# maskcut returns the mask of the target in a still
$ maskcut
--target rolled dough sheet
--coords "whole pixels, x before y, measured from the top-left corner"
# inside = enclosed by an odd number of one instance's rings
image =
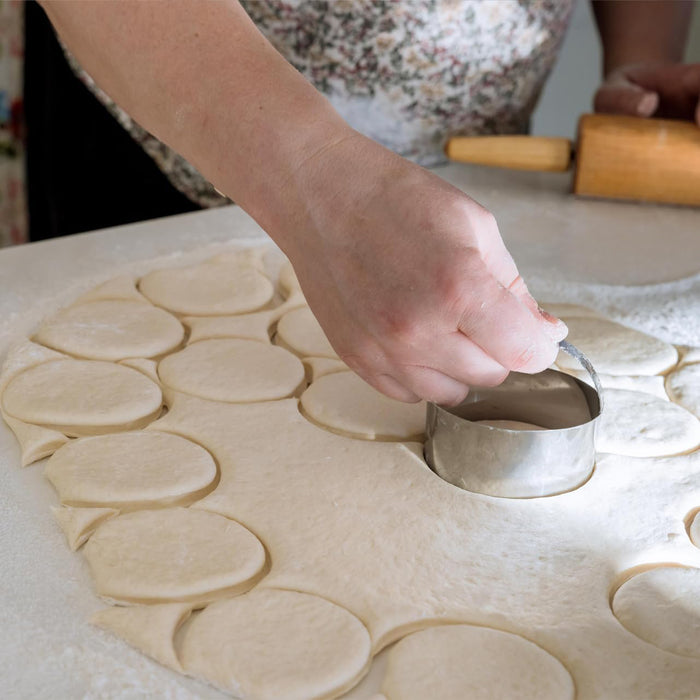
[[[116,508],[123,511],[173,505],[188,505],[204,495],[213,488],[218,475],[216,465],[212,457],[205,449],[186,439],[165,433],[137,431],[79,439],[61,447],[47,462],[45,474],[56,489],[62,503],[71,506]]]
[[[680,566],[657,566],[630,577],[615,593],[612,604],[614,615],[631,633],[663,650],[683,656],[700,658],[700,569]]]
[[[569,329],[567,340],[574,345],[586,355],[598,372],[616,375],[653,375],[663,373],[675,365],[678,360],[678,353],[673,346],[649,335],[603,318],[572,317],[567,319],[567,325]],[[561,351],[555,363],[562,368],[579,370],[580,366],[575,358]]]
[[[121,515],[101,525],[86,544],[84,552],[92,573],[98,594],[108,599],[129,603],[189,602],[195,605],[246,592],[263,576],[266,560],[265,549],[259,540],[242,525],[216,514],[184,508],[166,508],[157,510],[143,510]]]
[[[237,598],[212,604],[195,617],[184,632],[181,659],[187,672],[207,680],[240,698],[255,700],[317,700],[337,697],[356,684],[368,669],[370,660],[370,642],[367,630],[358,619],[346,610],[325,599],[299,592],[280,590],[256,590]]]
[[[68,359],[59,359],[32,366],[9,381],[2,395],[2,407],[7,414],[25,422],[46,427],[71,436],[80,436],[143,427],[152,421],[161,410],[162,398],[160,388],[141,373],[131,368],[106,362]]]
[[[344,371],[329,374],[321,377],[312,383],[301,396],[301,406],[305,415],[318,424],[341,434],[364,439],[393,440],[421,440],[425,431],[426,411],[426,402],[411,404],[388,398],[371,387],[352,372]]]
[[[685,365],[668,375],[666,379],[666,388],[671,399],[696,415],[700,416],[700,363]]]
[[[242,339],[217,339],[200,341],[189,346],[177,353],[170,355],[159,363],[158,374],[163,383],[174,390],[214,400],[228,402],[244,402],[267,401],[289,397],[305,382],[305,370],[301,361],[285,349],[271,345],[267,346],[255,341]]]
[[[290,311],[280,318],[278,323],[275,341],[278,345],[287,348],[301,357],[307,357],[311,356],[337,359],[337,354],[328,340],[323,330],[309,307],[305,306]]]
[[[233,264],[207,262],[201,264],[177,268],[167,268],[150,272],[142,278],[139,285],[140,291],[153,303],[177,314],[199,316],[236,314],[254,311],[265,306],[272,299],[274,291],[272,283],[255,266],[237,263]]]
[[[604,394],[605,403],[596,434],[596,447],[598,451],[638,457],[651,457],[677,454],[692,450],[700,446],[700,421],[692,413],[673,403],[644,393],[619,389],[607,389]]]
[[[520,636],[499,630],[467,625],[448,625],[426,629],[407,636],[396,644],[390,652],[382,691],[388,700],[425,700],[429,698],[444,700],[491,700],[495,698],[517,698],[521,700],[573,700],[575,696],[574,683],[568,671],[557,659],[538,646]]]
[[[150,358],[170,352],[180,345],[184,337],[184,328],[176,318],[167,312],[151,305],[136,301],[95,301],[67,307],[45,321],[36,333],[35,340],[48,347],[78,357],[97,360],[116,361],[128,358]]]

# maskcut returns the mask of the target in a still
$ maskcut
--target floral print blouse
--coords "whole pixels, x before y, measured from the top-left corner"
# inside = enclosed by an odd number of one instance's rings
[[[330,100],[339,113],[354,128],[400,154],[423,165],[431,166],[444,162],[443,146],[451,135],[527,132],[532,112],[564,36],[575,0],[241,0],[243,7],[275,48]],[[180,191],[205,207],[228,202],[191,165],[135,123],[82,73],[83,78]]]
[[[23,73],[23,9],[21,0],[0,0],[0,247],[27,241],[27,223],[25,203],[24,174],[24,141],[22,111]]]

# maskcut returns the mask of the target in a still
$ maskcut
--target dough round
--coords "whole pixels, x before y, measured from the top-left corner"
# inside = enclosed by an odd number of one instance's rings
[[[255,267],[243,264],[202,263],[185,267],[156,270],[144,276],[140,281],[140,291],[153,303],[176,313],[192,315],[215,315],[238,314],[256,310],[267,304],[272,298],[274,291],[272,283]]]
[[[2,397],[4,410],[11,416],[23,421],[52,428],[69,435],[80,436],[125,430],[142,427],[151,421],[161,411],[162,397],[160,388],[139,371],[109,362],[66,359],[47,362],[33,367],[19,374],[8,383]]]
[[[672,373],[666,378],[666,389],[671,399],[695,414],[696,416],[700,416],[700,363],[686,365]]]
[[[675,348],[670,344],[641,332],[603,318],[574,317],[565,319],[569,330],[567,340],[580,349],[588,358],[598,372],[617,375],[653,375],[661,373],[669,369],[677,362],[678,354]],[[580,370],[580,365],[574,358],[562,351],[555,362],[562,368]]]
[[[433,627],[412,634],[397,643],[389,653],[387,669],[382,690],[389,700],[425,700],[429,698],[444,700],[491,700],[495,698],[516,698],[520,700],[574,700],[575,688],[569,672],[557,659],[535,644],[517,635],[489,628],[458,624]]]
[[[84,552],[90,566],[98,593],[107,598],[130,603],[181,602],[205,603],[226,595],[239,594],[251,588],[261,576],[266,558],[264,547],[252,533],[240,524],[215,513],[189,508],[166,508],[157,510],[143,510],[125,514],[108,521],[98,528],[85,547]]]
[[[700,547],[700,511],[695,513],[688,529],[688,531],[691,541],[696,547]]]
[[[301,396],[301,405],[305,415],[320,426],[345,435],[367,439],[411,440],[421,439],[425,429],[426,413],[425,402],[411,404],[398,401],[385,396],[367,384],[351,371],[343,371],[319,377]]]
[[[96,301],[72,306],[62,310],[42,324],[35,337],[36,341],[52,348],[73,355],[89,359],[115,361],[130,358],[149,358],[169,352],[180,344],[184,336],[183,326],[175,317],[163,310],[143,302],[123,301]]]
[[[645,393],[618,389],[607,389],[604,394],[604,408],[596,434],[596,447],[598,451],[637,457],[669,456],[691,450],[700,444],[700,421],[693,415],[678,405]]]
[[[654,646],[679,655],[700,658],[700,569],[678,566],[659,566],[635,575],[620,586],[613,597],[612,606],[613,612],[622,625],[633,634]]]
[[[534,424],[521,421],[498,419],[484,419],[485,420],[474,421],[480,425],[484,425],[501,429],[513,430],[536,431],[546,430],[546,428]]]
[[[309,307],[300,307],[285,314],[280,320],[277,327],[276,343],[291,350],[302,357],[308,357],[313,356],[318,357],[337,358],[337,355]]]
[[[251,340],[239,339],[213,339],[201,341],[163,359],[159,365],[158,372],[162,382],[172,389],[206,399],[235,403],[273,400],[291,396],[305,380],[305,370],[301,361],[285,349]]]
[[[187,505],[202,496],[217,478],[217,467],[211,455],[200,446],[182,437],[153,431],[138,431],[80,439],[64,445],[47,462],[45,474],[57,490],[62,504],[89,507],[99,506],[130,510],[158,505]]]
[[[357,683],[368,667],[370,658],[369,634],[363,624],[347,610],[322,598],[299,592],[269,589],[254,591],[234,599],[220,601],[208,607],[194,619],[185,634],[181,650],[182,664],[186,671],[240,697],[258,700],[308,700],[337,697]]]

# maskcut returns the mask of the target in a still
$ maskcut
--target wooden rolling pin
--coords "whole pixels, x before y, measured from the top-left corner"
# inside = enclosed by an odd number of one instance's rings
[[[692,123],[682,121],[590,114],[581,116],[578,127],[573,192],[583,196],[638,200],[700,206],[700,128]],[[486,137],[456,137],[449,140],[446,147],[446,156],[456,161],[517,169],[544,171],[566,171],[572,165],[574,151],[573,145],[568,139],[524,136],[490,136]]]

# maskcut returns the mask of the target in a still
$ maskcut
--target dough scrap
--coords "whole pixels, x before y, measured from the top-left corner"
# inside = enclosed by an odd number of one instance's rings
[[[291,263],[288,259],[281,267],[278,278],[278,286],[283,297],[286,298],[291,297],[294,293],[302,293],[301,286]]]
[[[158,386],[136,370],[107,362],[67,359],[46,362],[29,368],[9,381],[2,396],[2,405],[7,414],[25,422],[46,427],[71,436],[79,436],[139,428],[153,420],[161,410],[163,396]]]
[[[700,445],[700,421],[692,414],[683,408],[671,402],[644,393],[619,389],[607,389],[605,393],[605,405],[596,431],[596,447],[599,452],[605,452],[636,457],[668,456],[688,451]]]
[[[179,436],[153,431],[137,431],[79,439],[60,448],[47,462],[45,475],[56,489],[62,503],[70,506],[87,507],[99,506],[117,508],[122,511],[176,505],[188,505],[207,493],[217,478],[217,467],[211,455],[200,446]]]
[[[266,559],[265,549],[255,535],[238,523],[216,514],[187,508],[166,508],[157,510],[143,510],[121,515],[103,524],[90,539],[84,549],[98,594],[108,599],[131,603],[188,602],[198,605],[225,596],[237,595],[250,589],[263,575]]]
[[[160,269],[147,274],[140,281],[140,290],[151,302],[168,310],[179,314],[197,316],[238,314],[254,311],[261,308],[270,302],[275,291],[269,279],[253,266],[242,264],[226,264],[209,262],[185,267]]]
[[[129,275],[121,275],[100,284],[82,295],[75,300],[74,304],[82,304],[87,302],[113,300],[134,301],[149,304],[148,300],[141,294],[137,291],[135,278]]]
[[[386,674],[381,690],[389,700],[425,700],[432,698],[443,700],[490,700],[494,698],[511,698],[521,700],[573,700],[575,693],[574,683],[568,671],[556,658],[535,644],[517,635],[494,629],[465,625],[449,625],[429,628],[410,635],[400,641],[390,650]]]
[[[182,320],[190,329],[189,343],[193,344],[203,340],[226,338],[236,338],[247,339],[270,344],[269,328],[273,321],[272,310],[234,316],[204,317],[186,317]]]
[[[680,350],[682,364],[700,363],[700,347],[682,346],[678,349]]]
[[[78,357],[97,360],[116,361],[128,358],[150,358],[173,351],[183,340],[184,328],[176,318],[162,309],[137,301],[106,300],[83,303],[65,308],[43,322],[35,336],[38,342],[53,349]]]
[[[633,576],[623,583],[614,594],[612,605],[613,612],[622,625],[633,634],[661,649],[683,656],[700,658],[700,569],[680,566],[656,566]]]
[[[586,355],[598,372],[616,375],[653,375],[662,373],[674,366],[679,358],[675,347],[659,339],[609,320],[602,318],[573,317],[566,320],[569,331],[568,340]],[[556,362],[561,368],[580,370],[580,364],[572,357],[561,350]]]
[[[668,375],[666,379],[666,387],[670,398],[677,403],[693,413],[697,416],[700,416],[700,363],[685,365]]]
[[[237,403],[274,400],[292,396],[305,381],[305,373],[303,365],[299,359],[283,348],[243,339],[215,339],[201,341],[163,359],[158,368],[159,375],[163,383],[174,390],[217,401]]]
[[[307,371],[307,378],[310,383],[319,379],[320,377],[337,372],[349,370],[348,366],[341,360],[323,357],[304,357],[303,362]]]
[[[70,439],[63,434],[57,431],[23,422],[3,413],[3,419],[10,428],[18,441],[21,451],[21,465],[25,467],[52,454]]]
[[[65,536],[70,549],[74,551],[80,548],[103,522],[119,514],[119,510],[112,508],[74,508],[65,506],[51,508],[54,515]]]
[[[116,635],[141,652],[165,666],[182,674],[183,670],[174,647],[174,636],[179,628],[191,613],[191,605],[186,603],[165,603],[156,605],[123,607],[110,607],[98,611],[90,619],[91,624]]]
[[[337,359],[338,357],[320,325],[309,307],[300,307],[285,314],[278,322],[275,342],[302,357],[314,356]]]
[[[157,369],[158,363],[154,360],[139,358],[130,358],[119,362],[119,364],[135,369],[143,374],[160,387],[160,380],[157,373]]]
[[[363,439],[396,440],[421,440],[425,429],[426,413],[426,402],[410,404],[388,398],[367,384],[353,372],[345,371],[326,375],[313,382],[301,396],[301,404],[304,414],[320,426],[342,434]]]
[[[318,700],[337,697],[357,683],[369,668],[370,654],[369,634],[360,621],[348,611],[322,598],[300,592],[281,590],[256,590],[232,600],[223,600],[209,606],[190,623],[183,640],[181,658],[186,671],[244,699],[265,700]]]

